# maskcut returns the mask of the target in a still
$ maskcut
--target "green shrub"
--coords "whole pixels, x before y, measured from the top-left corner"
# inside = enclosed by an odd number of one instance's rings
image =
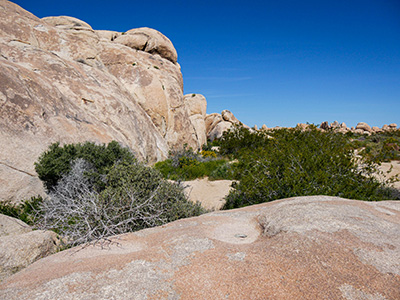
[[[219,142],[220,150],[219,148],[219,153],[223,155],[228,155],[233,157],[238,158],[243,150],[247,151],[248,150],[253,149],[253,150],[263,146],[268,139],[268,134],[264,131],[253,131],[240,125],[234,125],[232,128],[225,132]]]
[[[289,129],[281,129],[270,133],[274,138],[265,140],[262,144],[259,136],[252,139],[256,142],[250,144],[250,148],[246,147],[246,143],[239,140],[247,137],[253,133],[235,137],[237,145],[242,145],[239,164],[235,169],[235,179],[240,181],[234,185],[234,189],[227,197],[227,201],[224,208],[228,209],[290,197],[312,195],[325,195],[338,196],[352,199],[373,200],[381,200],[393,196],[390,191],[372,175],[376,171],[376,165],[370,162],[358,164],[349,143],[348,137],[342,134],[331,131],[327,132],[322,132],[315,129],[304,131]],[[257,148],[252,147],[258,143],[261,145]],[[221,148],[225,147],[222,143]]]
[[[400,137],[397,136],[391,131],[387,132],[381,133],[375,133],[370,136],[364,137],[366,136],[356,138],[352,141],[352,145],[354,149],[360,149],[359,154],[368,160],[378,163],[383,162],[387,162],[393,160],[400,160]]]
[[[229,162],[225,162],[213,170],[212,170],[208,176],[210,180],[233,180],[234,178],[234,169],[236,165],[235,163]]]
[[[32,197],[28,200],[26,200],[19,204],[15,204],[10,202],[0,202],[0,214],[2,214],[16,218],[21,220],[29,225],[34,225],[39,213],[41,212],[39,208],[43,200],[41,196]]]
[[[205,158],[215,158],[213,159],[217,158],[217,154],[213,151],[206,150],[202,150],[201,153],[202,157]]]
[[[199,154],[194,152],[191,148],[187,148],[187,144],[181,149],[170,151],[169,159],[156,163],[154,167],[159,171],[160,171],[164,178],[174,180],[191,180],[208,176],[222,165],[226,163],[226,161],[222,159],[217,159],[217,154],[213,151],[203,151]]]
[[[210,175],[225,163],[226,165],[226,160],[213,160],[200,162],[191,158],[187,159],[182,159],[185,163],[180,163],[179,167],[174,167],[171,159],[156,163],[154,167],[159,171],[165,179],[176,180],[192,180],[198,178],[202,178],[208,176],[213,178],[210,179],[229,179],[227,178],[217,178]]]
[[[104,188],[100,191],[94,188],[92,179],[84,174],[93,171],[94,166],[82,159],[76,159],[71,166],[71,171],[62,177],[50,193],[49,198],[44,200],[40,206],[41,216],[38,223],[38,228],[54,230],[63,237],[68,246],[109,241],[108,237],[123,233],[160,225],[182,218],[196,216],[206,211],[197,203],[193,203],[187,200],[183,192],[183,187],[176,184],[165,181],[157,171],[138,162],[130,163],[124,161],[115,163],[108,171],[104,178]]]
[[[101,178],[116,161],[124,161],[130,163],[134,163],[135,161],[134,155],[130,152],[128,148],[124,148],[115,141],[113,141],[108,144],[97,145],[91,142],[87,142],[82,144],[69,144],[62,146],[58,143],[50,145],[49,149],[41,155],[35,165],[35,169],[39,177],[44,183],[47,190],[51,191],[64,174],[68,174],[71,168],[71,162],[79,158],[84,159],[94,166],[96,171],[89,175],[97,180],[98,188],[102,188]]]
[[[50,146],[49,150],[42,154],[35,166],[40,178],[44,181],[48,190],[48,197],[42,201],[37,209],[38,217],[35,224],[37,228],[54,230],[64,238],[68,247],[84,243],[106,242],[110,236],[122,233],[159,225],[181,218],[194,216],[206,212],[199,204],[188,201],[183,192],[183,187],[164,180],[160,172],[137,161],[129,150],[120,146],[116,141],[106,145],[99,145],[88,143],[66,145],[62,147],[57,143]],[[193,165],[190,158],[186,159],[182,156],[176,161],[184,167]]]

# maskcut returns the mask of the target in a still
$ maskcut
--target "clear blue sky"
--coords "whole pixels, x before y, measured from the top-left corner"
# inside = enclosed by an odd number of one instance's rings
[[[182,68],[185,93],[201,93],[208,99],[207,113],[220,112],[224,109],[229,109],[244,123],[250,126],[265,124],[269,127],[278,126],[295,126],[298,122],[319,124],[324,120],[344,122],[349,126],[355,126],[360,120],[375,126],[396,122],[400,127],[400,0],[310,0],[294,1],[284,0],[264,1],[174,0],[130,1],[116,0],[112,1],[72,0],[61,1],[47,0],[17,0],[16,3],[39,17],[61,15],[73,16],[85,21],[95,29],[123,31],[139,27],[151,27],[165,34],[173,43],[178,53],[178,60]]]

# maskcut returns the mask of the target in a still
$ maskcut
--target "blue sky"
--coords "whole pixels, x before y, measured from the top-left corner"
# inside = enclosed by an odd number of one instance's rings
[[[173,43],[178,53],[178,61],[182,68],[185,93],[201,93],[207,98],[208,105],[207,112],[211,113],[229,109],[244,123],[250,126],[265,124],[269,127],[278,126],[294,126],[298,123],[315,123],[339,121],[351,126],[363,121],[375,127],[395,122],[400,126],[400,0],[334,0],[326,0],[222,1],[216,0],[188,1],[143,1],[91,1],[18,0],[14,2],[39,17],[61,15],[73,16],[85,21],[95,29],[123,31],[139,27],[151,27],[165,34]]]

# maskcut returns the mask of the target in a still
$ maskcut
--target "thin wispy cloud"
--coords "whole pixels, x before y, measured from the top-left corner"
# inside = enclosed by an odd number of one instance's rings
[[[257,95],[255,94],[243,94],[238,93],[238,94],[206,94],[206,98],[225,98],[242,97],[252,97]]]
[[[185,80],[208,80],[219,81],[230,82],[245,81],[250,80],[253,78],[251,77],[213,77],[203,76],[200,76],[196,77],[185,77]]]

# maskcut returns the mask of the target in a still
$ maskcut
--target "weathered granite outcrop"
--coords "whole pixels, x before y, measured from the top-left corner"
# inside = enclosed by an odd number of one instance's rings
[[[206,127],[205,121],[206,115],[207,102],[204,96],[199,94],[189,94],[184,96],[184,102],[189,115],[189,118],[193,127],[193,131],[194,137],[193,137],[198,143],[197,148],[199,149],[207,142]]]
[[[312,196],[287,199],[230,211],[220,211],[193,218],[178,221],[159,227],[119,236],[117,245],[112,245],[107,249],[92,247],[70,249],[42,259],[4,281],[0,285],[0,298],[7,299],[214,299],[380,299],[400,299],[400,201],[365,202],[325,196]]]
[[[0,214],[0,281],[8,277],[38,260],[56,252],[60,249],[60,241],[55,233],[51,231],[46,231],[40,230],[34,231],[25,223],[17,219]]]
[[[228,130],[235,124],[240,124],[240,122],[233,114],[233,113],[228,110],[222,110],[221,114],[215,113],[210,114],[205,117],[205,124],[206,128],[207,138],[212,141],[212,140],[221,138],[224,132]],[[244,126],[248,128],[245,124]]]
[[[325,130],[334,130],[342,133],[346,133],[350,131],[354,133],[370,135],[373,133],[378,133],[388,131],[398,130],[397,128],[397,124],[393,123],[389,125],[384,125],[380,128],[376,126],[371,127],[367,123],[363,122],[359,122],[356,127],[348,128],[345,123],[338,124],[340,123],[338,121],[334,121],[334,122],[330,124],[326,121],[325,121],[320,124],[319,128]],[[297,127],[302,128],[307,128],[306,124],[298,124]]]
[[[156,30],[145,28],[133,29],[123,33],[93,30],[89,24],[72,17],[48,17],[40,19],[10,1],[0,0],[0,177],[0,200],[20,200],[44,192],[34,170],[34,163],[40,154],[53,142],[70,143],[89,141],[104,143],[115,140],[131,148],[140,159],[155,161],[166,158],[171,147],[180,147],[185,143],[196,149],[205,139],[197,132],[198,126],[193,126],[183,98],[183,81],[175,49],[170,40]]]

